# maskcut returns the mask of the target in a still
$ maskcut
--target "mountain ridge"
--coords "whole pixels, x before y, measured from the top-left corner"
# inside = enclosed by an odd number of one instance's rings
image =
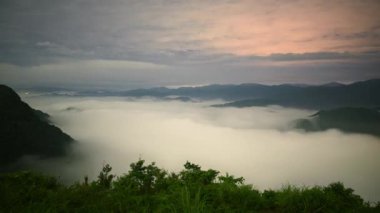
[[[5,166],[17,161],[17,160],[26,155],[36,155],[43,158],[55,157],[65,155],[70,146],[74,141],[74,139],[52,124],[49,120],[49,115],[39,110],[36,110],[30,107],[27,103],[23,102],[18,94],[9,87],[4,85],[0,85],[0,166]]]
[[[367,134],[375,136],[380,137],[380,111],[376,109],[372,108],[354,107],[345,107],[341,108],[337,108],[329,110],[321,110],[306,119],[299,119],[294,122],[294,128],[303,130],[307,132],[313,132],[324,131],[330,129],[337,129],[344,132],[351,133],[356,133]]]
[[[303,85],[292,84],[266,85],[254,83],[247,83],[235,85],[233,84],[214,84],[205,86],[172,88],[164,87],[156,87],[148,89],[138,89],[123,91],[114,91],[100,90],[92,91],[90,90],[76,91],[69,94],[66,93],[62,94],[59,91],[49,90],[53,94],[59,95],[82,96],[116,96],[140,98],[141,97],[152,97],[165,100],[171,97],[180,97],[184,100],[192,99],[197,100],[214,100],[216,99],[225,101],[225,103],[217,105],[213,105],[213,107],[243,107],[260,106],[277,105],[285,107],[289,107],[318,110],[349,106],[356,107],[380,107],[380,97],[377,93],[380,89],[380,79],[370,79],[372,80],[361,81],[345,84],[334,82],[318,85]]]

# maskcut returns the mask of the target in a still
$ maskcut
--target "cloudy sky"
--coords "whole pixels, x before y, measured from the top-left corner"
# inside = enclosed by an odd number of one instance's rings
[[[18,87],[43,87],[47,86],[77,88],[132,88],[171,85],[201,85],[213,83],[244,83],[251,82],[271,84],[286,83],[322,83],[334,81],[349,82],[380,77],[380,1],[376,0],[311,0],[307,1],[293,0],[160,0],[68,0],[64,1],[52,0],[0,0],[0,83]]]

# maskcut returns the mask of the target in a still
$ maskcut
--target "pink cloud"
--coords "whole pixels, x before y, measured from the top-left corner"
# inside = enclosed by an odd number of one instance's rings
[[[204,41],[201,48],[205,48],[215,52],[232,53],[238,55],[268,55],[272,53],[285,53],[289,52],[296,53],[329,51],[344,52],[358,52],[380,50],[380,17],[378,13],[380,9],[380,2],[375,0],[354,1],[350,0],[339,0],[327,1],[323,0],[301,1],[284,1],[243,0],[227,3],[209,2],[205,3],[197,2],[199,6],[183,6],[181,10],[171,13],[173,19],[170,25],[178,27],[166,37],[167,44],[174,40],[191,40]],[[179,26],[189,22],[193,23],[190,27],[184,28]]]

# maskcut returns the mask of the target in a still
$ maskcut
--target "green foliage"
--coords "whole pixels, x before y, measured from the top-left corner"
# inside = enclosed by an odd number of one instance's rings
[[[201,170],[201,167],[195,164],[189,163],[191,162],[186,162],[185,166],[184,164],[185,170],[181,171],[180,174],[180,179],[186,184],[196,184],[207,185],[213,183],[219,173],[218,171],[210,169],[206,171]]]
[[[346,188],[341,182],[333,183],[324,187],[317,186],[313,187],[301,187],[287,186],[279,190],[265,190],[261,192],[255,189],[250,185],[246,185],[243,178],[227,174],[218,176],[219,172],[211,169],[204,170],[198,165],[186,162],[183,170],[178,173],[171,173],[159,168],[153,163],[146,165],[143,159],[131,164],[128,173],[116,178],[111,173],[112,167],[106,164],[99,173],[97,180],[90,182],[86,176],[83,183],[78,183],[68,186],[59,183],[55,178],[32,172],[22,172],[0,175],[0,212],[183,212],[187,213],[204,212],[380,212],[380,202],[373,206],[364,202],[360,196],[356,195],[351,188]]]
[[[103,166],[102,170],[98,176],[98,181],[97,183],[101,186],[102,186],[106,188],[110,188],[111,186],[112,180],[114,177],[114,175],[108,173],[110,173],[112,169],[112,168],[109,164],[105,164],[107,165]]]

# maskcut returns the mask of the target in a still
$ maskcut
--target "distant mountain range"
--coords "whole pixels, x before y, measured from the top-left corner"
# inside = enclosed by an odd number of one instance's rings
[[[120,96],[140,98],[141,97],[152,97],[165,100],[189,101],[200,100],[207,100],[220,99],[226,102],[212,107],[243,107],[260,106],[277,105],[287,107],[301,108],[318,110],[349,106],[356,107],[380,107],[380,95],[377,94],[380,89],[380,78],[370,80],[346,84],[335,82],[319,85],[293,84],[271,85],[254,84],[254,83],[235,85],[228,84],[224,85],[213,85],[194,87],[183,87],[175,88],[159,87],[147,89],[137,89],[125,91],[93,90],[79,90],[73,91],[67,88],[32,88],[31,91],[36,91],[44,94],[64,96]]]
[[[218,107],[246,107],[257,106],[278,105],[286,107],[291,107],[313,109],[330,109],[338,107],[350,106],[355,107],[376,107],[380,106],[380,78],[371,80],[353,83],[347,85],[333,82],[328,84],[313,86],[284,84],[280,85],[243,84],[237,85],[213,85],[198,87],[185,87],[173,89],[162,87],[157,88],[132,90],[118,93],[118,95],[125,96],[138,97],[151,96],[149,97],[163,98],[171,96],[186,97],[204,100],[213,99],[222,99],[228,102],[228,103],[213,106]]]
[[[380,136],[380,115],[379,111],[380,101],[380,79],[374,79],[365,81],[348,84],[343,84],[334,82],[326,84],[314,86],[310,85],[294,85],[290,84],[276,85],[271,86],[258,84],[224,85],[214,85],[198,87],[187,87],[172,89],[162,87],[158,88],[132,90],[120,94],[125,96],[140,97],[146,96],[167,99],[167,97],[178,96],[177,100],[190,100],[186,98],[205,100],[210,99],[224,99],[226,103],[211,106],[216,107],[236,107],[240,108],[245,107],[275,105],[298,108],[321,110],[309,119],[301,119],[294,122],[295,128],[302,129],[309,132],[314,131],[323,131],[329,129],[338,129],[345,132],[369,134],[377,136]]]
[[[343,131],[343,132],[368,134],[380,137],[380,113],[378,109],[359,108],[347,107],[328,110],[322,110],[313,115],[308,119],[300,119],[295,121],[294,125],[296,129],[302,129],[308,132],[323,131],[329,129],[337,129]]]
[[[16,161],[24,155],[35,155],[45,158],[50,157],[61,156],[65,154],[70,145],[74,140],[68,135],[63,132],[57,127],[49,123],[49,115],[41,111],[32,109],[29,105],[22,101],[20,97],[10,88],[4,85],[0,85],[0,167]]]

